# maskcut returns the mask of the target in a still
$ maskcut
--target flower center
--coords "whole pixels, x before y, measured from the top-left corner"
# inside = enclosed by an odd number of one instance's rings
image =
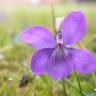
[[[63,41],[62,33],[60,32],[59,31],[56,37],[57,45],[63,45],[64,42]]]
[[[56,46],[56,47],[51,55],[51,58],[50,58],[53,61],[57,62],[58,64],[61,64],[62,63],[63,64],[64,62],[67,62],[71,57],[70,51],[68,50],[69,49],[63,46],[62,44],[58,44],[58,46]],[[59,46],[59,47],[58,47]]]

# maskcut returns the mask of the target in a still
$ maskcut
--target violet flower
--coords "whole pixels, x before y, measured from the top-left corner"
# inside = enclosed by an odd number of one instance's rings
[[[96,71],[96,60],[92,54],[92,53],[87,50],[78,48],[72,48],[72,46],[76,44],[85,36],[86,30],[86,22],[85,17],[83,13],[79,11],[76,11],[69,14],[69,15],[65,17],[63,21],[61,26],[61,30],[59,31],[57,31],[57,35],[56,38],[54,38],[55,36],[47,29],[45,27],[39,26],[30,27],[23,31],[20,35],[22,40],[27,43],[31,45],[34,48],[38,49],[36,53],[32,56],[31,66],[32,72],[38,75],[43,75],[41,74],[47,73],[54,79],[58,80],[60,79],[64,79],[69,76],[72,72],[72,71],[76,71],[80,73],[81,74],[89,74],[95,71]]]

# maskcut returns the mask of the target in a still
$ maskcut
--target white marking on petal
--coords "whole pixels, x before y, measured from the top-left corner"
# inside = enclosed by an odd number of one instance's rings
[[[55,28],[57,32],[61,30],[58,29],[60,29],[60,25],[61,25],[64,18],[65,17],[60,17],[56,18],[55,24]]]

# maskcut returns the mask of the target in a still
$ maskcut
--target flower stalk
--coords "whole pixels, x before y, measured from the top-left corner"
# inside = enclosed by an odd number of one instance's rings
[[[83,93],[80,81],[77,71],[75,74],[78,84],[78,85],[80,92],[81,96],[85,96]]]
[[[64,95],[62,96],[68,96],[67,93],[66,89],[66,85],[65,82],[66,84],[65,80],[62,80],[63,92]]]
[[[69,85],[79,93],[80,93],[80,90],[73,85],[69,80],[65,79],[65,82]],[[82,95],[87,96],[85,92],[82,93],[84,94]]]
[[[54,5],[51,5],[51,9],[52,17],[52,21],[53,29],[56,36],[57,34],[57,33],[55,29],[55,16]]]

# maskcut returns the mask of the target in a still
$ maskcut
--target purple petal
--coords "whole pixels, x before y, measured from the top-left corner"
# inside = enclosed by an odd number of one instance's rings
[[[44,48],[46,49],[42,49],[38,51],[34,54],[32,58],[31,65],[32,72],[38,75],[40,75],[46,72],[46,69],[47,61],[53,49],[49,48]]]
[[[64,63],[61,63],[57,64],[56,62],[52,63],[50,61],[51,65],[50,63],[48,67],[47,66],[47,71],[48,73],[53,79],[58,80],[67,78],[71,73],[71,67],[70,66],[66,64],[66,61],[64,65]]]
[[[35,27],[30,27],[25,30],[22,32],[21,31],[21,35],[20,35],[22,40],[28,44],[29,44],[34,48],[38,49],[47,48],[53,48],[55,46],[56,42],[55,43],[55,38],[54,38],[52,33],[48,31],[49,30],[44,27],[40,26],[33,26]]]
[[[58,50],[58,53],[56,48],[52,53],[50,58],[48,62],[47,69],[48,74],[54,79],[57,80],[64,79],[68,77],[71,73],[73,69],[73,67],[69,59],[70,59],[70,55],[66,56],[65,57],[63,53],[64,51],[62,53],[62,50]]]
[[[81,40],[85,35],[86,31],[86,22],[85,17],[83,13],[79,11],[75,11],[77,12],[73,12],[69,14],[69,15],[65,17],[63,22],[62,25],[62,29],[61,30],[63,35],[64,41],[66,45],[70,45],[70,46],[75,44]]]
[[[71,51],[73,55],[74,60],[73,58],[73,60],[75,68],[75,70],[82,74],[89,74],[95,71],[96,71],[96,58],[94,58],[92,54],[90,54],[92,53],[86,50],[80,49],[72,49]]]

